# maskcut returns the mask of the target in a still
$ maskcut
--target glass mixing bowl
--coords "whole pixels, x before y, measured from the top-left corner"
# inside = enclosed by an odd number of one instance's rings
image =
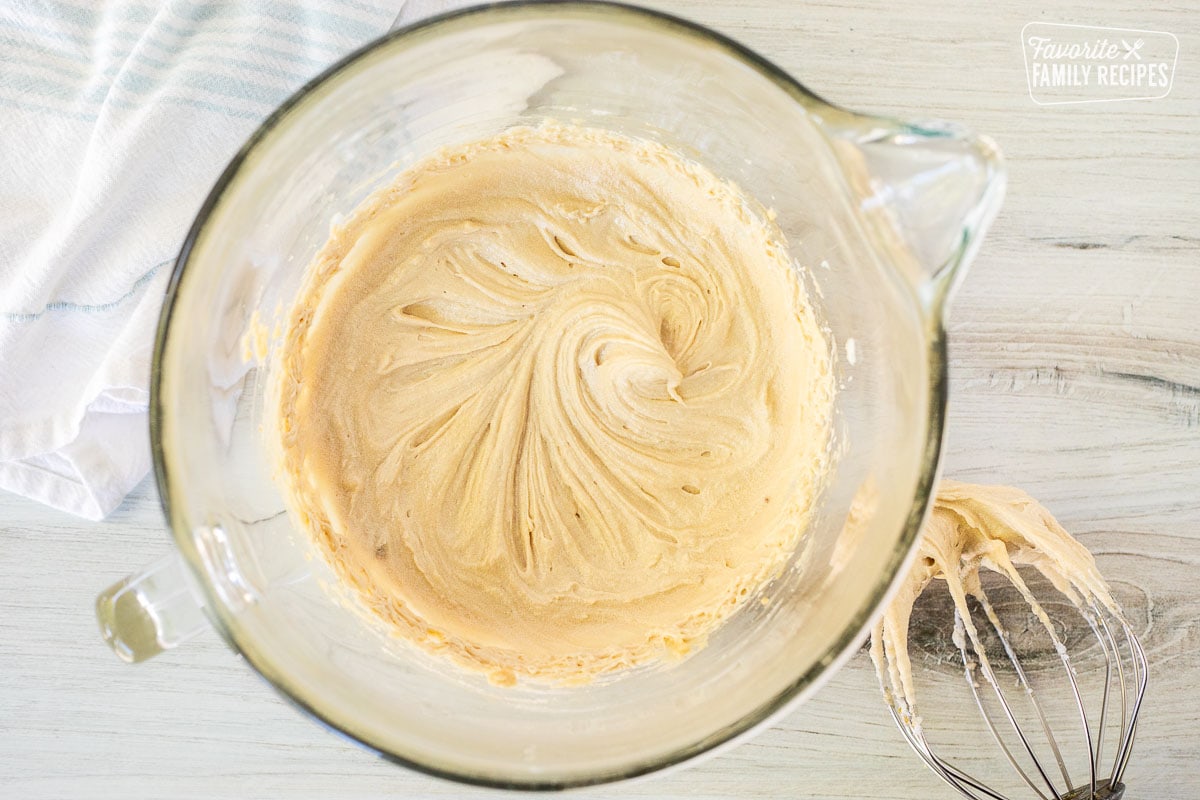
[[[749,731],[812,693],[856,648],[913,547],[935,479],[946,397],[942,317],[946,298],[1000,202],[1002,180],[998,154],[989,142],[942,123],[913,125],[850,113],[823,102],[764,59],[704,28],[656,13],[598,2],[486,6],[436,18],[390,34],[335,65],[285,103],[243,147],[213,189],[184,244],[163,305],[152,384],[151,423],[157,483],[179,553],[110,589],[97,601],[102,630],[119,655],[135,662],[176,644],[211,622],[254,669],[307,713],[389,758],[416,769],[467,782],[506,787],[561,788],[635,776],[686,760]],[[673,665],[633,669],[580,688],[498,687],[388,637],[338,589],[336,578],[286,512],[261,431],[266,367],[255,356],[263,331],[284,318],[312,256],[327,238],[331,221],[349,212],[405,165],[437,148],[551,118],[661,141],[736,184],[773,211],[829,334],[837,378],[835,461],[813,511],[811,526],[785,572],[742,605],[700,651]]]

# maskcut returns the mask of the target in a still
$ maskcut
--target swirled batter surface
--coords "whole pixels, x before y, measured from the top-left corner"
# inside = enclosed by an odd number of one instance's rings
[[[781,241],[737,189],[659,145],[593,129],[546,124],[448,150],[408,170],[336,228],[311,267],[277,363],[278,426],[284,477],[292,506],[342,578],[402,636],[508,684],[521,675],[568,683],[695,648],[755,587],[780,570],[796,547],[827,460],[833,387],[827,344]]]

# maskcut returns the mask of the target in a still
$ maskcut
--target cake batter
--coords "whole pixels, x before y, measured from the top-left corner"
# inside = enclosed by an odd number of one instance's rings
[[[546,124],[447,150],[407,170],[337,227],[310,267],[281,349],[275,375],[279,456],[290,505],[340,576],[399,635],[508,685],[522,675],[557,683],[585,683],[599,674],[688,652],[789,559],[800,539],[828,458],[833,384],[827,343],[779,235],[738,189],[660,145],[594,129]]]

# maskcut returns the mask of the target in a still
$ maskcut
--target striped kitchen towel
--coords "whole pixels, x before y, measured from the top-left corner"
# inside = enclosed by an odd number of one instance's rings
[[[99,519],[112,510],[148,470],[150,462],[146,415],[154,329],[170,267],[195,213],[227,161],[263,118],[306,80],[343,55],[390,28],[403,0],[44,0],[6,0],[0,4],[0,404],[0,487],[85,517]]]

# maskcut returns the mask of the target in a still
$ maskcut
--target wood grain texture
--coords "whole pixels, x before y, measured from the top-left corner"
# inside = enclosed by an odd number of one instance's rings
[[[953,385],[945,473],[969,481],[1017,483],[1040,499],[1092,550],[1133,618],[1152,662],[1152,682],[1128,779],[1134,797],[1200,798],[1200,295],[1200,167],[1197,160],[1200,28],[1189,3],[1162,3],[1136,12],[1115,0],[1055,3],[963,4],[750,0],[694,1],[653,4],[709,24],[771,57],[819,93],[847,107],[900,116],[950,118],[996,138],[1008,158],[1010,181],[1005,208],[955,300],[950,330]],[[207,797],[486,797],[386,764],[315,725],[277,697],[211,634],[134,669],[113,659],[97,635],[91,604],[98,590],[170,549],[153,489],[144,483],[109,521],[95,526],[3,494],[0,502],[0,796],[28,798]],[[861,653],[810,702],[751,741],[684,770],[622,786],[579,792],[583,797],[726,798],[948,798],[954,796],[913,758],[886,715],[868,659]],[[1180,37],[1180,55],[1173,91],[1164,100],[1096,106],[1038,107],[1028,97],[1018,34],[1032,20],[1167,30]]]

